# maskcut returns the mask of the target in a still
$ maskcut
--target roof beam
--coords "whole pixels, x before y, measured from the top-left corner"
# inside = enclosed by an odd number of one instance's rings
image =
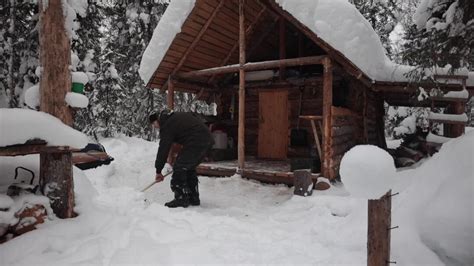
[[[211,15],[196,37],[188,48],[185,53],[181,58],[181,59],[177,65],[174,69],[172,73],[172,75],[176,73],[182,66],[186,60],[188,56],[194,49],[197,44],[207,30],[217,14],[224,5],[226,1],[220,1],[217,7],[216,7]]]
[[[322,64],[327,57],[328,56],[313,56],[309,57],[305,57],[288,59],[257,62],[251,62],[243,64],[243,69],[246,71],[252,71],[268,69],[277,68],[284,66],[287,67],[296,66],[313,65]],[[239,64],[218,67],[176,74],[176,77],[181,78],[193,78],[202,76],[217,75],[221,74],[234,73],[238,72],[240,68]]]
[[[250,36],[253,32],[255,30],[255,26],[262,20],[264,16],[263,15],[267,9],[267,7],[262,5],[262,10],[258,13],[257,18],[257,19],[248,26],[245,32],[245,36]],[[227,56],[222,60],[220,65],[226,65],[229,61],[233,54],[239,46],[239,42],[236,42],[231,49]],[[215,80],[215,75],[213,75],[209,80],[210,84],[211,83]],[[261,4],[259,0],[258,2]]]
[[[364,73],[346,57],[340,52],[332,48],[330,45],[320,38],[311,30],[305,25],[303,24],[289,13],[281,8],[275,1],[271,0],[262,0],[262,3],[268,6],[270,10],[284,17],[288,21],[292,23],[295,27],[301,31],[310,39],[317,44],[348,71],[352,75],[358,79],[367,86],[371,88],[371,79]]]

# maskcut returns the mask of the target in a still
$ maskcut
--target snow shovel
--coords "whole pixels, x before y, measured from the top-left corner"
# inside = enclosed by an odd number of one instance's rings
[[[162,182],[160,181],[155,181],[157,180],[154,181],[142,190],[141,191],[141,192],[145,192],[147,190],[157,183]],[[173,173],[173,171],[171,171],[169,172],[162,177],[165,177]]]

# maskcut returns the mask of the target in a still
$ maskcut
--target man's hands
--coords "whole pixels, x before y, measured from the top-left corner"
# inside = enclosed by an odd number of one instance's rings
[[[156,182],[162,182],[164,180],[164,176],[160,173],[157,173],[155,178]]]

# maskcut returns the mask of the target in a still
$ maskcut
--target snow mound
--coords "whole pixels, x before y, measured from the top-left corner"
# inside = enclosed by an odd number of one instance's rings
[[[182,0],[178,1],[171,1],[164,14],[154,31],[152,38],[143,55],[139,70],[139,74],[146,85],[150,80],[153,74],[158,67],[176,35],[180,32],[183,24],[195,5],[195,0]]]
[[[34,109],[40,106],[40,99],[39,84],[35,85],[34,85],[26,90],[24,94],[24,100],[27,106]]]
[[[400,192],[400,197],[395,202],[393,218],[395,224],[400,225],[401,235],[408,231],[415,232],[414,239],[418,238],[447,265],[474,265],[474,210],[473,206],[474,198],[474,132],[468,132],[464,136],[452,140],[444,144],[439,152],[418,168],[401,172],[397,175],[399,179],[408,179],[413,182],[407,188]],[[420,256],[409,250],[405,250],[397,255],[401,258],[395,260],[403,262],[404,258]],[[411,240],[399,239],[399,234],[394,232],[395,244],[402,246]],[[428,263],[419,259],[417,263]]]
[[[84,95],[79,93],[72,92],[68,92],[65,97],[65,100],[67,104],[71,107],[76,108],[85,108],[88,106],[89,102],[88,98]]]
[[[18,144],[22,144],[31,139],[41,139],[46,141],[51,146],[70,146],[76,148],[82,148],[86,146],[89,141],[87,136],[80,132],[62,123],[59,119],[48,114],[47,113],[24,109],[8,109],[4,108],[0,110],[0,147]]]
[[[340,170],[341,179],[345,187],[353,196],[371,199],[378,199],[390,189],[394,183],[394,178],[396,170],[392,156],[382,149],[376,146],[370,145],[360,145],[354,147],[345,154],[341,161]]]
[[[89,82],[89,78],[87,74],[83,72],[71,72],[71,76],[73,84],[74,83],[80,83],[85,85],[86,84]]]

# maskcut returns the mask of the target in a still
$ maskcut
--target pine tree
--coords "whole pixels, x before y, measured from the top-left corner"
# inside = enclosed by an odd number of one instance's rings
[[[95,83],[95,78],[100,71],[100,57],[102,52],[101,41],[104,37],[104,35],[100,29],[105,19],[104,6],[94,1],[89,1],[85,16],[84,17],[78,16],[77,20],[80,26],[76,33],[79,38],[73,39],[71,48],[74,54],[76,54],[78,58],[78,62],[75,71],[82,71],[87,73],[90,79],[89,83],[86,85],[85,94],[89,99],[90,104],[87,108],[81,109],[75,114],[75,128],[76,128],[93,135],[95,126],[95,120],[92,114],[93,96],[93,91],[97,89],[97,85]]]
[[[22,107],[22,101],[21,96],[25,89],[38,82],[38,77],[34,74],[39,63],[38,48],[38,38],[37,25],[38,21],[37,10],[37,4],[32,1],[21,0],[19,1],[4,1],[5,5],[0,6],[0,101],[3,106],[8,102],[8,107]]]
[[[380,37],[382,44],[386,50],[389,57],[391,57],[393,53],[390,39],[389,38],[390,34],[394,29],[398,22],[398,17],[401,10],[400,9],[396,0],[350,0],[356,7],[359,11],[367,20],[378,35]]]
[[[411,76],[416,79],[422,79],[429,78],[424,74],[426,69],[434,70],[439,67],[443,67],[448,66],[451,72],[464,67],[472,69],[472,64],[474,61],[474,3],[470,0],[436,0],[432,1],[422,0],[419,5],[415,17],[415,24],[411,25],[407,31],[403,54],[404,61],[409,64],[417,66],[416,71],[412,72]]]
[[[167,5],[166,3],[151,1],[137,1],[133,3],[118,2],[106,10],[110,25],[110,29],[107,33],[106,40],[105,54],[108,55],[109,62],[115,66],[120,80],[120,87],[115,84],[110,84],[114,89],[107,88],[109,94],[119,95],[122,99],[115,107],[115,113],[121,117],[121,121],[117,121],[118,124],[110,134],[120,133],[132,136],[151,137],[151,131],[148,125],[148,115],[157,107],[162,107],[164,103],[164,96],[156,91],[152,91],[146,88],[138,73],[139,66],[141,57],[146,47],[152,36],[153,31],[157,24]],[[98,93],[97,100],[104,96]],[[108,86],[107,84],[102,83],[101,87]]]

